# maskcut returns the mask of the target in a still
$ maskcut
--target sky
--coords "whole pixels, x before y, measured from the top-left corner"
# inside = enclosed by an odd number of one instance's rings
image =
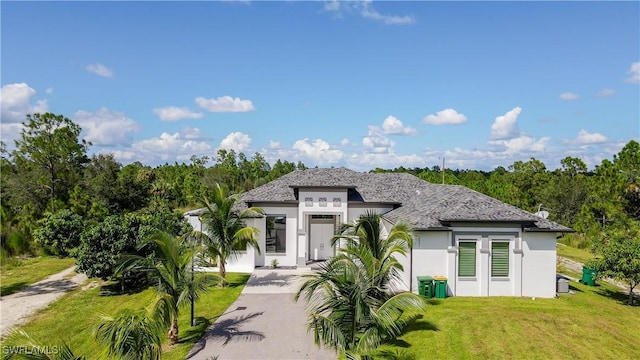
[[[1,138],[10,151],[28,113],[49,112],[63,115],[83,127],[82,138],[92,142],[90,153],[111,153],[123,164],[139,161],[147,165],[189,161],[193,155],[214,157],[219,149],[233,149],[250,157],[258,151],[271,163],[279,159],[323,167],[343,166],[360,171],[382,168],[439,166],[444,158],[446,168],[488,170],[535,158],[554,170],[566,156],[580,157],[591,168],[616,154],[629,140],[640,140],[640,2],[421,2],[338,1],[102,2],[1,2]]]

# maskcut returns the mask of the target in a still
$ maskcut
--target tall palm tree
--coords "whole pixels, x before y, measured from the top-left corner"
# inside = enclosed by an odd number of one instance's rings
[[[161,322],[154,318],[152,313],[147,309],[141,309],[137,311],[129,309],[120,309],[114,317],[103,315],[95,333],[96,339],[107,346],[107,354],[109,358],[117,358],[131,360],[158,360],[161,356],[162,335],[164,331]]]
[[[349,358],[371,358],[381,343],[395,338],[401,334],[405,325],[415,316],[425,310],[425,302],[418,296],[410,292],[396,293],[394,283],[400,281],[399,274],[403,267],[393,255],[405,255],[412,244],[412,237],[407,225],[401,223],[394,226],[385,239],[381,235],[382,230],[380,214],[368,213],[361,216],[354,225],[344,225],[342,234],[334,237],[333,243],[340,242],[339,253],[324,264],[314,274],[306,275],[306,280],[295,296],[296,301],[303,297],[309,303],[310,312],[307,326],[313,330],[316,344],[335,349],[343,356]]]
[[[210,201],[202,200],[206,210],[200,217],[205,229],[204,235],[206,240],[208,252],[214,257],[218,259],[219,270],[222,281],[226,281],[226,263],[228,259],[237,256],[239,251],[244,251],[249,245],[260,253],[258,238],[259,233],[257,228],[247,226],[245,222],[246,219],[264,215],[262,209],[255,207],[251,207],[242,211],[237,211],[234,207],[239,197],[232,195],[230,197],[228,188],[216,183]]]
[[[139,246],[138,253],[143,253],[145,247],[150,247],[153,253],[152,257],[143,257],[136,255],[124,255],[116,272],[121,273],[129,271],[147,273],[152,283],[156,284],[156,298],[151,306],[152,317],[161,323],[165,328],[169,328],[169,339],[170,345],[176,344],[178,339],[178,320],[179,310],[199,298],[201,294],[207,290],[207,284],[211,277],[203,276],[193,276],[192,267],[196,249],[188,245],[185,240],[165,233],[159,232]]]

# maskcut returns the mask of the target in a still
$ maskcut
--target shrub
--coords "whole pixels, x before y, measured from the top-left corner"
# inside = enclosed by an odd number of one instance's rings
[[[34,242],[49,252],[53,254],[62,256],[75,255],[76,248],[79,246],[81,234],[84,229],[84,222],[81,216],[77,215],[67,209],[63,209],[54,213],[47,213],[44,218],[37,222],[38,228],[33,232]]]

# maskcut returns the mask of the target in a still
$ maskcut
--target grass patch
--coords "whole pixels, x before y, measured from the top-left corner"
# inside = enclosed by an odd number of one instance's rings
[[[85,355],[91,358],[96,358],[104,350],[102,346],[94,340],[93,332],[99,321],[99,314],[114,315],[118,309],[125,308],[138,309],[150,303],[155,296],[155,291],[151,288],[136,293],[110,296],[101,296],[99,287],[87,291],[75,290],[65,295],[59,300],[37,313],[31,321],[20,328],[36,339],[50,345],[67,343],[76,355]],[[230,286],[225,288],[211,287],[195,305],[195,315],[199,321],[196,327],[190,327],[190,311],[189,307],[181,309],[179,324],[180,329],[179,344],[170,349],[163,355],[163,359],[184,359],[189,350],[205,331],[209,324],[213,323],[238,297],[250,275],[246,274],[229,273],[227,276]]]
[[[626,295],[616,287],[608,284],[592,287],[570,281],[570,287],[574,295],[567,294],[555,299],[539,299],[503,297],[472,298],[466,297],[453,297],[441,301],[433,300],[422,318],[409,325],[408,332],[393,345],[384,345],[386,349],[405,351],[419,359],[443,359],[447,358],[466,359],[506,359],[611,358],[636,358],[640,335],[640,306],[622,305]]]
[[[579,262],[584,264],[595,257],[592,253],[586,250],[580,249],[566,245],[558,243],[557,248],[557,255]]]
[[[0,275],[0,294],[3,296],[11,294],[16,292],[27,286],[31,285],[51,275],[55,274],[68,268],[75,264],[75,259],[71,258],[45,257],[38,257],[21,260],[17,263],[13,262],[2,267],[2,271]]]

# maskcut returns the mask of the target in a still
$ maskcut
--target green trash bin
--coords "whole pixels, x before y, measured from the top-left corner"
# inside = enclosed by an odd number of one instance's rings
[[[592,286],[596,286],[596,278],[598,273],[597,270],[593,269],[583,266],[582,273],[582,277],[580,281],[581,282],[587,285]]]
[[[423,296],[427,298],[432,298],[434,294],[433,279],[433,277],[429,276],[419,276],[417,277],[418,283],[418,292],[420,296]]]
[[[447,278],[445,277],[434,277],[435,287],[435,298],[446,298],[447,296]]]

